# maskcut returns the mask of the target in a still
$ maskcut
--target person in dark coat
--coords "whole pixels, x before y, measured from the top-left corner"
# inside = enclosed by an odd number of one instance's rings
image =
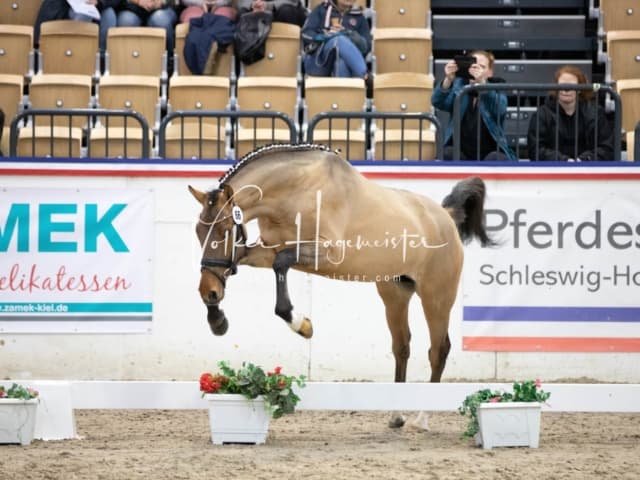
[[[354,6],[355,0],[325,0],[311,12],[302,30],[302,37],[306,53],[304,64],[306,73],[313,76],[328,76],[361,78],[370,81],[365,58],[371,50],[372,40],[368,23],[360,6]]]
[[[528,132],[528,142],[529,158],[533,160],[578,161],[613,160],[613,131],[606,117],[603,107],[599,107],[591,90],[561,90],[551,92],[549,96],[531,117]],[[587,84],[587,78],[580,68],[568,65],[560,68],[555,75],[555,83],[564,84]],[[556,144],[556,127],[558,131]]]

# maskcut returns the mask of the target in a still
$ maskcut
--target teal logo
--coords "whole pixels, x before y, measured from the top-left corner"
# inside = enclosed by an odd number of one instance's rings
[[[37,251],[42,253],[53,252],[60,253],[89,252],[97,252],[98,244],[98,238],[102,236],[114,252],[123,253],[130,252],[121,236],[113,224],[118,215],[126,208],[127,204],[112,204],[104,214],[98,216],[98,204],[85,204],[83,207],[77,204],[57,203],[46,203],[37,205],[37,212],[31,212],[31,204],[21,203],[13,203],[10,208],[4,226],[0,223],[0,252],[7,252],[11,242],[15,239],[18,252],[29,252],[33,246],[29,245],[32,214],[37,216]],[[55,235],[60,233],[72,234],[77,233],[78,241],[54,241]],[[84,215],[84,232],[78,232],[78,215]]]

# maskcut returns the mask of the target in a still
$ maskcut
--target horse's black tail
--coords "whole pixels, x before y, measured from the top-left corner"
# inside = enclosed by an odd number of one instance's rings
[[[484,215],[485,185],[482,179],[478,177],[471,177],[457,183],[449,195],[444,198],[442,205],[451,215],[457,227],[461,240],[465,243],[471,241],[474,237],[478,239],[484,247],[497,244],[489,236],[486,231],[484,223]]]

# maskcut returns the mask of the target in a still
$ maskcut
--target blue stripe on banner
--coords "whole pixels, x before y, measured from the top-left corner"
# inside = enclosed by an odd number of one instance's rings
[[[142,302],[138,303],[134,302],[128,303],[70,303],[48,302],[31,302],[29,303],[0,303],[0,315],[9,313],[16,314],[64,313],[152,313],[152,303]]]
[[[640,308],[636,307],[560,307],[538,306],[464,306],[463,311],[463,321],[523,321],[534,322],[538,321],[571,322],[619,322],[640,323]]]

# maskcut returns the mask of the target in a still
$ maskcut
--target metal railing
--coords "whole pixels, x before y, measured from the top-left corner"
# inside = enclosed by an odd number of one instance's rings
[[[544,84],[515,83],[511,84],[504,83],[498,84],[492,83],[477,85],[466,85],[458,96],[454,99],[453,118],[453,160],[461,160],[461,104],[463,96],[476,92],[479,96],[488,91],[504,92],[518,98],[518,108],[522,107],[520,100],[524,92],[548,92],[554,90],[594,91],[595,95],[593,100],[599,108],[605,108],[598,105],[598,96],[601,92],[609,95],[614,103],[613,146],[613,160],[621,160],[621,104],[620,97],[611,86],[600,84],[560,84],[556,83]],[[478,109],[477,134],[477,151],[480,152],[481,125],[480,116],[480,109]],[[596,150],[598,143],[598,114],[596,117],[595,144]],[[556,150],[558,150],[558,125],[556,121]],[[536,107],[540,106],[540,99],[545,96],[536,96]],[[577,123],[578,117],[576,113],[575,118]],[[500,124],[499,119],[495,120]]]
[[[634,136],[633,157],[634,161],[640,161],[640,120],[636,125],[635,129],[634,130]],[[631,149],[631,146],[627,145],[627,150]]]
[[[238,133],[240,129],[253,132],[253,149],[257,148],[261,144],[282,141],[276,138],[276,127],[279,123],[288,130],[288,143],[298,143],[298,133],[294,121],[286,114],[279,112],[251,111],[216,110],[181,110],[169,113],[161,121],[158,133],[158,153],[160,157],[165,158],[167,149],[167,129],[173,122],[179,126],[182,139],[189,128],[188,119],[195,119],[196,133],[196,139],[200,139],[198,147],[198,158],[225,158],[221,154],[219,142],[215,156],[205,155],[202,140],[213,137],[206,135],[205,130],[207,126],[205,119],[216,119],[215,127],[217,134],[215,140],[226,141],[230,149],[238,144]],[[257,129],[265,127],[259,127],[258,119],[266,119],[270,121],[271,138],[258,138]],[[184,142],[181,143],[179,158],[184,159],[193,157],[185,154]],[[251,126],[240,126],[240,121],[243,117],[252,120]]]
[[[427,160],[423,152],[427,150],[423,146],[425,132],[434,127],[435,131],[436,160],[442,156],[443,142],[441,123],[435,115],[426,112],[420,113],[382,112],[375,111],[371,112],[362,111],[360,112],[323,112],[314,116],[307,126],[306,139],[308,143],[314,143],[314,131],[320,122],[328,123],[328,133],[327,143],[331,149],[333,142],[345,142],[347,150],[344,157],[351,160],[350,141],[355,132],[364,132],[368,148],[370,148],[376,131],[381,132],[382,154],[381,158],[376,154],[377,159],[386,159],[387,145],[387,133],[391,130],[400,130],[400,158],[405,158],[404,152],[405,146],[405,135],[410,131],[416,132],[419,146],[417,158],[411,160]],[[346,120],[346,127],[339,127],[340,131],[345,133],[345,138],[332,137],[333,123],[338,120]],[[401,123],[399,128],[388,128],[389,120],[397,120]],[[405,128],[408,122],[418,123],[418,127]],[[352,129],[352,122],[359,121],[357,127]],[[376,120],[381,120],[381,122],[372,123]]]
[[[16,157],[20,128],[31,129],[31,157],[35,156],[37,138],[34,131],[38,126],[38,118],[46,117],[48,121],[40,125],[49,129],[49,146],[49,155],[54,157],[55,127],[62,126],[54,122],[55,118],[67,118],[67,124],[61,127],[67,129],[68,156],[73,158],[73,129],[81,129],[86,136],[87,156],[91,156],[91,138],[92,128],[96,123],[98,117],[104,117],[105,139],[105,155],[109,157],[109,141],[110,119],[116,117],[123,118],[124,142],[124,157],[127,157],[128,141],[128,118],[136,122],[136,128],[142,129],[142,139],[141,154],[142,158],[150,158],[149,139],[149,126],[143,115],[135,111],[91,108],[83,109],[26,109],[16,114],[10,125],[10,156]],[[85,127],[74,126],[73,118],[86,117],[87,121]],[[26,122],[29,118],[31,122]]]

